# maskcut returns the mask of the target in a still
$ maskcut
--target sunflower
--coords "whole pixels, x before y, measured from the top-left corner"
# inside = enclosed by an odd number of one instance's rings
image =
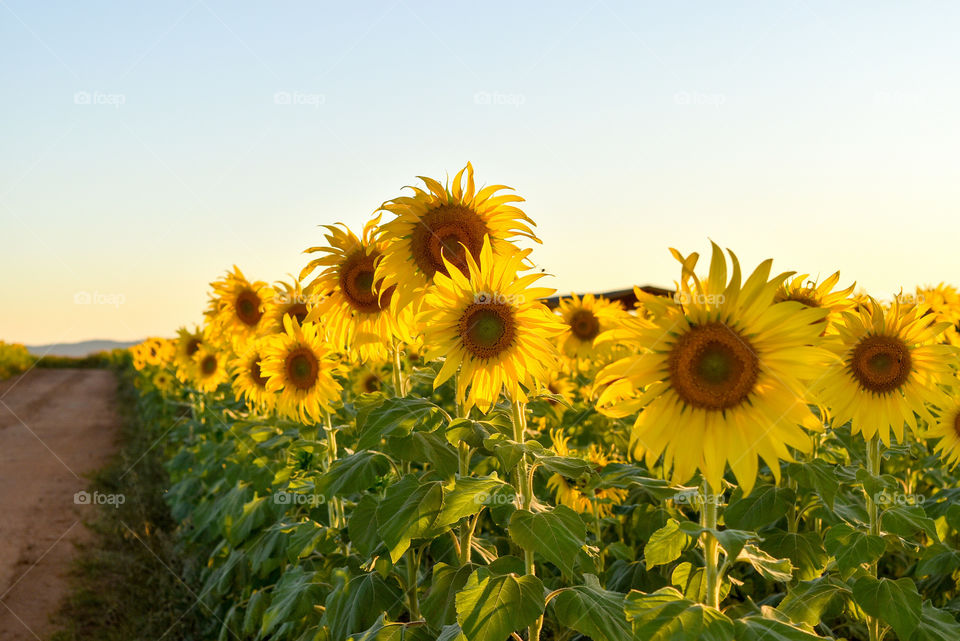
[[[775,296],[776,302],[791,301],[799,302],[808,307],[828,309],[828,315],[825,320],[827,326],[824,330],[832,333],[836,324],[844,312],[854,307],[855,303],[851,296],[856,285],[855,281],[848,288],[835,290],[840,278],[840,273],[836,272],[819,284],[815,281],[811,281],[808,274],[797,275],[782,285]]]
[[[941,406],[940,416],[934,425],[924,433],[924,438],[938,438],[939,440],[936,446],[936,451],[952,469],[960,462],[960,399],[955,397],[950,401],[945,403]],[[953,383],[954,390],[960,388],[960,382],[955,379]]]
[[[170,395],[176,388],[176,384],[174,378],[165,370],[161,370],[154,375],[152,379],[153,385],[164,395]]]
[[[518,252],[506,257],[495,257],[490,239],[484,239],[478,264],[470,253],[466,256],[467,276],[449,262],[447,274],[437,272],[434,286],[426,296],[422,304],[419,320],[424,328],[425,357],[429,360],[445,357],[444,363],[434,382],[435,389],[459,371],[457,382],[457,398],[467,412],[474,405],[484,414],[496,402],[504,388],[513,400],[527,401],[522,385],[531,390],[541,388],[559,363],[555,337],[563,330],[558,318],[537,300],[553,293],[552,289],[531,287],[544,274],[517,275],[527,252]]]
[[[381,391],[384,387],[389,386],[389,376],[385,374],[382,367],[365,365],[350,372],[352,380],[352,388],[355,395],[369,394]]]
[[[177,376],[182,382],[192,380],[195,375],[196,364],[193,357],[204,341],[203,332],[195,326],[193,330],[189,330],[185,327],[181,327],[177,332],[178,336],[175,340],[174,363],[176,370]]]
[[[195,365],[193,381],[196,388],[203,392],[214,392],[220,384],[227,381],[228,375],[226,365],[227,358],[225,353],[217,350],[207,344],[202,344],[193,356]]]
[[[949,323],[937,322],[934,316],[926,314],[923,306],[912,305],[904,306],[895,301],[887,312],[878,301],[871,299],[868,307],[857,312],[846,312],[839,327],[839,340],[830,345],[841,361],[823,376],[818,387],[822,402],[830,408],[837,426],[852,420],[852,433],[860,432],[869,441],[876,434],[886,445],[890,445],[890,429],[902,443],[904,423],[908,424],[916,431],[918,414],[932,424],[934,420],[926,405],[942,403],[942,394],[936,384],[947,381],[956,357],[956,348],[936,342]]]
[[[623,417],[639,411],[631,433],[631,450],[635,456],[643,456],[651,468],[660,457],[675,482],[687,482],[699,468],[711,487],[719,490],[727,462],[747,494],[753,487],[761,458],[779,480],[780,460],[792,460],[788,447],[809,452],[812,441],[800,426],[821,427],[807,406],[805,381],[814,379],[830,361],[830,353],[820,347],[820,322],[828,310],[806,307],[798,302],[775,303],[774,295],[790,274],[769,278],[772,261],[766,260],[741,284],[741,267],[731,250],[732,273],[728,281],[727,262],[721,249],[714,243],[708,279],[702,281],[693,272],[699,257],[695,252],[686,258],[671,249],[682,265],[682,275],[675,298],[660,298],[638,291],[652,319],[631,323],[627,329],[636,333],[633,342],[647,347],[605,367],[597,376],[598,408],[608,415]]]
[[[960,294],[955,287],[940,282],[938,286],[917,287],[915,301],[926,305],[932,315],[939,321],[951,324],[942,335],[943,341],[956,346],[960,346]]]
[[[211,284],[213,291],[206,314],[215,331],[215,335],[230,343],[237,349],[263,330],[265,316],[274,294],[273,290],[261,281],[250,282],[235,265],[233,273],[228,271],[225,277]]]
[[[590,293],[581,298],[574,293],[570,298],[562,298],[559,302],[558,311],[566,328],[560,338],[560,347],[564,355],[576,365],[581,361],[608,361],[616,346],[614,342],[595,344],[595,338],[602,333],[622,324],[629,315],[619,303],[612,302],[602,297],[596,297]]]
[[[471,255],[477,262],[485,238],[489,237],[493,252],[499,259],[514,253],[515,248],[510,240],[520,236],[540,242],[531,229],[534,222],[512,203],[522,202],[523,198],[514,194],[497,194],[502,190],[511,189],[502,185],[491,185],[476,191],[472,165],[468,162],[466,167],[456,174],[452,184],[445,187],[432,178],[420,177],[427,190],[412,186],[413,195],[399,197],[383,204],[381,209],[395,214],[396,218],[382,225],[383,238],[386,242],[383,259],[376,270],[385,288],[396,286],[399,305],[403,308],[418,298],[418,292],[434,280],[435,274],[449,275],[447,260],[465,274],[467,268],[466,255]]]
[[[267,378],[266,391],[277,393],[277,410],[281,415],[294,420],[316,423],[321,421],[325,411],[330,411],[332,403],[340,398],[341,387],[333,377],[332,372],[337,366],[330,348],[324,341],[315,323],[307,322],[302,326],[289,316],[284,319],[285,333],[267,336],[263,348],[264,358],[260,361],[261,374]]]
[[[250,408],[262,411],[269,411],[276,405],[276,395],[266,390],[267,378],[261,371],[261,362],[264,357],[266,338],[261,337],[249,341],[241,354],[236,356],[230,363],[233,374],[232,385],[237,400],[243,398]]]
[[[559,474],[554,474],[547,480],[547,487],[554,492],[558,504],[564,505],[580,513],[595,514],[600,517],[611,516],[613,507],[622,503],[629,493],[625,490],[616,488],[595,489],[591,498],[586,494],[582,485]],[[581,456],[592,463],[597,468],[602,468],[611,461],[595,444],[591,444],[585,456],[569,448],[569,437],[563,435],[561,430],[551,430],[550,434],[553,442],[553,450],[560,456]]]
[[[277,281],[273,289],[275,294],[271,302],[266,307],[262,333],[267,334],[283,333],[285,331],[283,321],[284,316],[290,316],[294,318],[302,325],[305,321],[311,309],[319,298],[304,290],[299,280],[294,280],[293,282]]]
[[[383,361],[388,359],[395,339],[405,340],[409,334],[410,312],[398,313],[393,286],[384,286],[375,275],[375,267],[382,254],[383,244],[376,240],[379,215],[364,226],[362,241],[346,227],[325,226],[329,233],[325,237],[330,246],[308,248],[307,253],[319,252],[325,255],[310,262],[301,273],[301,279],[320,267],[326,268],[309,284],[309,291],[323,295],[307,316],[308,321],[317,321],[322,318],[329,338],[336,348],[361,361]]]

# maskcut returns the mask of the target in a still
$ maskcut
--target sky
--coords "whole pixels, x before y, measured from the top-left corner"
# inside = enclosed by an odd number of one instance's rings
[[[421,175],[444,179],[472,161],[478,184],[506,184],[518,191],[542,241],[532,257],[560,293],[611,290],[642,284],[670,285],[680,273],[667,248],[708,253],[710,239],[735,251],[747,269],[772,256],[775,270],[841,276],[880,297],[924,283],[960,282],[960,131],[955,122],[960,105],[960,5],[949,2],[636,2],[609,0],[566,2],[250,2],[203,0],[128,2],[0,0],[0,339],[31,344],[172,335],[179,326],[200,321],[210,282],[236,264],[250,277],[271,282],[301,270],[305,248],[322,243],[321,225],[342,221],[358,231],[382,202],[398,196]]]

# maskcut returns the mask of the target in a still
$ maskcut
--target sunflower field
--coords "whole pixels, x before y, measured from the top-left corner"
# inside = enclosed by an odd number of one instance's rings
[[[28,351],[24,345],[17,343],[6,343],[0,339],[0,381],[24,372],[30,368],[34,364],[36,360]]]
[[[152,338],[132,349],[141,415],[163,435],[171,484],[167,496],[185,554],[200,561],[200,606],[209,617],[211,638],[316,641],[581,641],[806,641],[816,639],[951,641],[960,640],[960,485],[953,468],[960,459],[959,294],[950,286],[925,287],[887,302],[873,298],[836,274],[819,281],[806,274],[774,271],[771,259],[749,269],[714,244],[708,261],[671,249],[680,267],[671,296],[636,291],[629,305],[592,295],[552,298],[522,245],[539,242],[519,196],[500,184],[477,188],[470,164],[445,184],[431,178],[379,207],[358,235],[343,225],[329,225],[296,281],[267,284],[234,269],[213,283],[203,326],[181,328],[175,338]]]

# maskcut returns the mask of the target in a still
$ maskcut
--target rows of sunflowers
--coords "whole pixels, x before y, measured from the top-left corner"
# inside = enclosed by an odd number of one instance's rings
[[[164,433],[171,484],[168,499],[187,551],[204,559],[201,604],[222,639],[501,641],[512,639],[779,641],[821,639],[959,640],[960,510],[954,465],[960,460],[959,295],[943,284],[880,303],[834,275],[821,281],[795,272],[774,273],[770,259],[744,273],[735,254],[716,247],[700,273],[700,255],[671,250],[681,267],[672,297],[636,291],[630,308],[591,294],[551,300],[521,243],[539,242],[516,194],[501,184],[477,188],[469,164],[445,185],[431,178],[381,206],[359,235],[342,225],[330,225],[296,282],[251,281],[236,268],[214,283],[203,327],[181,329],[175,339],[152,338],[133,349],[142,413]]]

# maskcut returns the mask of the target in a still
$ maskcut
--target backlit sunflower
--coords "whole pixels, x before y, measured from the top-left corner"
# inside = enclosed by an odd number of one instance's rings
[[[479,258],[484,238],[489,237],[493,253],[499,259],[513,253],[515,249],[511,240],[522,236],[540,243],[530,228],[535,224],[521,210],[512,204],[524,201],[519,195],[497,193],[509,188],[502,185],[492,185],[475,190],[472,164],[468,163],[446,188],[432,178],[420,177],[426,188],[410,187],[414,194],[394,199],[383,204],[381,208],[397,216],[382,226],[383,238],[386,242],[383,259],[376,270],[385,288],[396,286],[399,305],[404,307],[418,298],[417,293],[433,280],[436,273],[448,275],[447,260],[463,272],[467,270],[466,254],[471,254],[476,262]]]
[[[313,247],[305,251],[309,253],[320,252],[323,256],[311,261],[301,272],[301,280],[319,267],[325,268],[309,285],[309,291],[324,294],[307,316],[308,321],[322,320],[328,337],[336,348],[361,361],[384,361],[388,359],[395,339],[404,340],[409,332],[410,312],[398,313],[394,286],[384,286],[375,275],[375,267],[382,254],[383,244],[376,239],[379,216],[365,224],[362,241],[346,227],[325,226],[329,233],[325,237],[329,245],[325,247]]]
[[[337,365],[330,348],[318,333],[318,325],[308,322],[302,326],[288,316],[284,321],[285,332],[266,337],[263,349],[264,359],[260,362],[261,374],[267,378],[266,391],[277,393],[277,412],[283,416],[306,423],[321,423],[325,411],[330,411],[332,403],[340,398],[341,387],[332,374]]]
[[[808,307],[828,309],[828,314],[825,320],[826,326],[825,331],[832,332],[834,326],[840,319],[842,313],[854,307],[855,303],[851,296],[856,284],[854,283],[844,289],[835,290],[840,278],[840,273],[836,272],[819,284],[815,281],[811,281],[808,274],[802,274],[792,278],[781,286],[774,297],[777,302],[790,301],[799,302]]]
[[[178,336],[175,343],[174,363],[176,367],[177,377],[182,381],[187,381],[192,380],[195,375],[196,364],[193,358],[197,351],[203,343],[203,332],[195,326],[193,330],[188,330],[185,326],[177,330]]]
[[[613,507],[622,503],[629,493],[625,489],[607,488],[594,490],[591,494],[587,494],[583,485],[560,474],[554,474],[547,480],[547,488],[552,490],[558,503],[569,507],[577,512],[605,517],[611,515]],[[564,436],[560,430],[552,430],[550,434],[553,442],[553,449],[559,456],[580,456],[591,462],[598,470],[610,462],[609,458],[593,443],[584,455],[569,448],[569,437]]]
[[[608,361],[617,346],[614,342],[595,344],[595,338],[602,333],[620,325],[629,316],[619,303],[612,302],[602,297],[596,297],[592,294],[588,294],[581,298],[574,293],[570,298],[563,298],[559,301],[558,312],[566,328],[560,338],[561,351],[568,358],[574,361]]]
[[[457,382],[457,399],[467,411],[473,406],[486,413],[505,389],[512,400],[527,401],[522,385],[531,390],[541,388],[559,364],[555,338],[563,329],[559,319],[537,300],[553,293],[551,289],[530,286],[544,274],[516,275],[525,257],[525,251],[503,257],[495,257],[490,240],[484,239],[478,264],[468,253],[466,276],[449,262],[448,274],[437,272],[434,285],[423,301],[419,320],[424,328],[425,357],[429,360],[444,357],[445,361],[434,382],[436,388],[459,371]]]
[[[936,422],[923,436],[927,438],[938,438],[939,440],[936,446],[936,451],[952,469],[960,462],[960,398],[955,397],[949,401],[944,400],[944,404],[940,409],[939,417]],[[954,390],[960,389],[960,381],[953,380]]]
[[[195,388],[203,392],[214,392],[222,382],[226,382],[228,378],[227,365],[227,354],[214,348],[207,344],[202,344],[193,356],[195,365],[193,381]]]
[[[176,383],[173,377],[165,370],[161,370],[155,374],[152,380],[153,385],[164,395],[170,395],[176,388]]]
[[[213,289],[206,314],[212,325],[216,336],[224,339],[238,349],[248,340],[254,337],[263,329],[265,316],[274,294],[273,290],[261,281],[250,282],[235,265],[234,272],[229,272],[221,279],[210,284]]]
[[[232,384],[237,400],[243,398],[251,408],[261,411],[269,411],[276,405],[276,395],[268,391],[266,387],[268,378],[261,372],[261,362],[264,357],[266,337],[260,337],[249,341],[241,354],[237,355],[230,363],[233,374]]]
[[[298,279],[292,283],[277,281],[273,289],[274,297],[266,309],[262,332],[264,334],[282,333],[285,331],[283,323],[284,316],[290,316],[294,318],[302,325],[306,320],[307,316],[319,297],[305,291]]]
[[[352,388],[355,395],[367,394],[377,392],[382,390],[389,385],[389,374],[385,373],[383,367],[366,365],[350,371],[350,376],[352,380]]]
[[[927,408],[927,403],[942,404],[942,396],[937,384],[949,381],[951,365],[956,364],[956,347],[936,343],[948,324],[937,322],[933,315],[926,315],[924,306],[903,306],[896,302],[886,312],[878,301],[871,299],[869,306],[858,312],[846,312],[839,327],[839,340],[829,345],[842,361],[825,372],[818,386],[823,403],[830,408],[836,426],[852,421],[852,433],[861,432],[867,441],[877,434],[886,445],[890,445],[890,430],[902,442],[905,422],[917,431],[917,413],[932,424],[934,420]]]
[[[633,343],[647,347],[604,368],[597,376],[598,408],[610,415],[624,417],[639,411],[631,433],[631,449],[635,456],[643,455],[651,468],[662,455],[664,467],[676,483],[688,481],[699,468],[712,488],[719,489],[728,462],[745,493],[751,490],[758,472],[758,458],[764,460],[779,480],[780,460],[792,460],[789,447],[809,452],[812,442],[800,425],[818,429],[819,423],[808,408],[806,382],[816,378],[831,360],[830,353],[818,346],[821,330],[817,323],[827,315],[827,309],[808,308],[797,302],[774,303],[775,293],[790,274],[769,278],[772,261],[764,261],[742,284],[740,264],[731,251],[732,272],[728,278],[727,263],[720,248],[714,243],[708,279],[702,280],[693,273],[699,257],[696,252],[685,258],[677,250],[671,250],[684,267],[675,298],[661,298],[637,291],[652,318],[628,326],[636,335]]]
[[[945,330],[941,337],[943,341],[956,346],[960,346],[960,294],[955,287],[942,283],[934,287],[917,287],[914,302],[926,305],[930,313],[934,315],[937,321],[950,323],[950,327]]]

